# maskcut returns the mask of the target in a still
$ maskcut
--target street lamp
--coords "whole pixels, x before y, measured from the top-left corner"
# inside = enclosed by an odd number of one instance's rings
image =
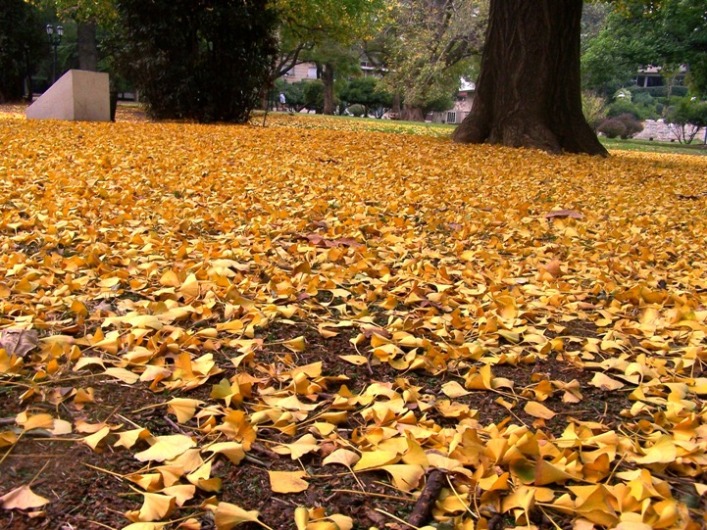
[[[49,42],[53,49],[52,79],[52,85],[56,81],[57,69],[57,51],[58,47],[61,42],[63,35],[63,26],[57,24],[56,30],[52,24],[47,24],[46,29],[46,34],[47,32]]]

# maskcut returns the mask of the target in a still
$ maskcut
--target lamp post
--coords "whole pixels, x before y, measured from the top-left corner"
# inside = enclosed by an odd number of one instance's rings
[[[57,53],[58,47],[61,42],[63,35],[63,26],[57,24],[56,30],[52,24],[47,24],[46,29],[46,34],[47,32],[49,42],[53,49],[52,78],[52,84],[54,84],[56,80],[57,70]]]

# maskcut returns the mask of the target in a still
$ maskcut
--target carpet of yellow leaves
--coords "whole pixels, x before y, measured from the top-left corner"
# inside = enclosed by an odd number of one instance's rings
[[[21,388],[25,411],[0,425],[0,463],[26,433],[39,429],[92,447],[132,452],[145,470],[124,477],[144,499],[128,516],[130,529],[162,528],[158,522],[180,518],[184,528],[199,528],[198,513],[212,513],[217,529],[260,521],[258,512],[219,497],[220,480],[211,473],[216,460],[238,465],[258,442],[293,462],[325,450],[323,465],[353,473],[385,472],[393,489],[418,495],[431,469],[442,470],[449,478],[435,506],[433,517],[458,529],[489,528],[497,513],[519,526],[533,526],[533,511],[573,520],[576,528],[700,528],[707,461],[707,340],[707,159],[695,157],[616,153],[609,160],[480,146],[462,146],[428,136],[346,130],[353,121],[337,120],[335,130],[293,117],[280,117],[270,127],[137,123],[106,124],[31,122],[6,116],[0,123],[0,389]],[[350,329],[359,355],[347,355],[344,362],[440,375],[439,389],[370,380],[355,394],[341,375],[322,372],[322,363],[297,363],[308,342],[300,336],[278,344],[293,353],[269,364],[260,358],[272,345],[259,331],[297,321],[308,322],[326,339]],[[92,386],[113,380],[170,392],[164,404],[182,430],[161,436],[131,422],[73,423],[35,406],[51,397],[53,385],[76,386],[57,401],[91,407]],[[583,389],[575,382],[538,378],[534,388],[516,388],[513,381],[493,375],[499,366],[527,364],[543,359],[596,371],[591,385],[630,396],[617,428],[568,416],[558,437],[544,429],[545,421],[564,411],[556,404],[581,402]],[[498,424],[480,424],[476,411],[456,400],[475,392],[494,393],[510,415]],[[323,508],[297,508],[291,527],[350,529],[354,521]],[[25,484],[10,491],[0,482],[2,508],[38,511],[48,501]],[[274,491],[285,494],[309,488],[307,467],[270,472]],[[211,389],[209,400],[187,398],[181,392],[205,385]],[[695,498],[676,496],[672,481],[688,481]],[[513,416],[521,410],[536,421],[528,426]],[[354,416],[361,426],[352,431],[341,428]],[[197,495],[201,508],[181,508]],[[572,333],[578,322],[592,333]]]

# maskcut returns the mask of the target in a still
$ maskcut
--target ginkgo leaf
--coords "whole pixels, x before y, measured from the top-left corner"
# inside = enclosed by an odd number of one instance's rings
[[[201,406],[203,402],[195,399],[181,398],[173,398],[167,402],[169,412],[175,414],[179,423],[186,423],[193,417],[196,412],[197,407]]]
[[[180,484],[164,488],[161,493],[167,496],[174,497],[177,506],[182,506],[194,497],[196,490],[196,486]]]
[[[339,359],[340,358],[345,361],[358,366],[362,366],[368,364],[368,360],[365,356],[359,355],[339,355]]]
[[[465,378],[465,388],[472,390],[492,390],[492,373],[491,366],[487,365],[483,365],[478,371],[471,370]]]
[[[577,480],[578,477],[568,473],[559,467],[542,459],[538,459],[536,463],[534,481],[535,485],[542,486],[554,483],[563,483],[569,480]]]
[[[292,472],[286,471],[268,471],[271,490],[275,493],[296,493],[304,491],[308,489],[309,483],[304,480],[308,475],[305,471],[296,471]]]
[[[337,449],[328,456],[322,460],[322,465],[335,464],[340,464],[350,468],[353,465],[360,460],[360,456],[356,453],[352,451],[344,449]]]
[[[234,464],[239,464],[245,457],[245,451],[243,445],[237,442],[221,442],[210,445],[204,449],[207,451],[224,455]]]
[[[179,288],[179,293],[189,300],[196,299],[200,294],[200,288],[199,283],[194,273],[188,275],[188,276]]]
[[[139,380],[139,375],[126,369],[117,367],[111,367],[106,369],[104,373],[109,376],[113,377],[120,380],[125,383],[131,385],[135,383]]]
[[[306,530],[309,519],[309,513],[306,507],[302,506],[299,506],[295,509],[294,514],[295,525],[298,530]]]
[[[610,391],[617,390],[624,387],[624,383],[622,383],[600,372],[596,372],[593,377],[589,384],[596,387],[606,391]]]
[[[30,415],[25,412],[16,415],[15,421],[18,425],[22,426],[25,431],[30,431],[36,429],[44,429],[51,430],[54,426],[54,418],[49,414],[43,413]]]
[[[176,504],[174,496],[172,496],[154,493],[143,493],[143,503],[138,513],[139,521],[150,522],[165,518],[170,513],[174,510]]]
[[[135,458],[142,462],[150,461],[163,462],[174,458],[180,455],[189,449],[196,446],[195,440],[188,436],[179,434],[175,435],[158,436],[153,439],[152,446],[146,450],[135,454]]]
[[[642,456],[631,458],[635,463],[642,464],[652,464],[663,463],[665,464],[674,462],[677,457],[677,448],[674,441],[671,436],[661,436],[655,444],[648,448],[643,450],[644,454]]]
[[[9,510],[15,509],[24,510],[41,507],[50,502],[48,499],[34,493],[29,486],[25,485],[14,489],[1,497],[0,498],[0,504],[4,509]]]
[[[214,514],[214,520],[217,530],[228,530],[242,523],[249,522],[259,523],[259,512],[256,510],[247,511],[236,505],[224,502],[219,502],[216,507]]]
[[[337,530],[350,530],[354,527],[354,522],[351,517],[340,514],[331,514],[326,517],[335,523]]]
[[[119,439],[112,445],[115,447],[122,447],[129,449],[133,447],[137,442],[139,440],[148,438],[150,434],[148,430],[143,428],[134,429],[117,433]]]
[[[282,343],[284,347],[294,352],[303,352],[305,349],[305,340],[303,336],[300,336],[295,338],[288,340]]]
[[[220,490],[222,486],[222,480],[218,477],[211,477],[212,461],[208,461],[188,475],[186,477],[188,481],[203,491],[211,492],[215,492]]]
[[[410,491],[418,486],[425,474],[425,470],[422,466],[411,464],[394,464],[380,467],[391,475],[395,487],[403,491]]]
[[[393,451],[376,450],[374,451],[366,451],[361,454],[361,457],[354,467],[355,472],[369,469],[379,468],[394,463],[399,459],[398,453]]]
[[[528,414],[535,417],[545,419],[551,419],[555,416],[555,412],[554,412],[544,405],[538,402],[534,401],[528,401],[525,406],[523,410]]]
[[[448,397],[453,399],[465,396],[471,393],[463,388],[457,381],[450,381],[443,384],[441,388],[443,393]]]
[[[283,444],[272,449],[276,453],[285,455],[289,454],[292,460],[295,460],[311,452],[319,450],[319,445],[313,435],[309,434],[306,434],[292,444]]]
[[[165,528],[168,523],[141,522],[140,522],[135,522],[121,528],[121,530],[161,530]]]
[[[95,451],[98,445],[110,432],[110,428],[107,426],[93,434],[83,438],[82,441],[92,449]]]

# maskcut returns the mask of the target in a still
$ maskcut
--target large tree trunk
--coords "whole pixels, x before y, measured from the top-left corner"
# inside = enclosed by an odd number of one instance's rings
[[[79,65],[81,70],[97,71],[98,65],[98,56],[97,37],[96,33],[97,27],[96,23],[92,21],[78,22],[77,27],[78,53]]]
[[[326,63],[323,67],[321,76],[324,88],[323,114],[328,115],[333,115],[335,111],[334,80],[334,68],[332,64]]]
[[[580,27],[583,0],[491,0],[489,23],[474,103],[471,112],[454,132],[453,140],[465,143],[488,143],[519,147],[533,147],[556,153],[565,152],[607,155],[606,151],[584,118],[581,107],[580,58]]]

